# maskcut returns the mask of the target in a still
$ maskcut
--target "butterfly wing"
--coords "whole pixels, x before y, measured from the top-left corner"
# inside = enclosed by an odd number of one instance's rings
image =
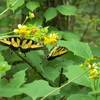
[[[50,60],[55,59],[55,58],[60,56],[63,55],[68,52],[68,49],[64,47],[62,47],[58,46],[60,47],[55,47],[52,49],[47,57],[47,60]]]
[[[20,39],[17,37],[10,37],[8,38],[0,39],[0,43],[3,45],[11,47],[13,49],[18,49],[20,46]]]
[[[35,50],[39,49],[43,47],[43,45],[32,40],[27,39],[23,39],[21,44],[20,47],[22,52],[26,52],[30,50]]]
[[[19,48],[20,46],[21,41],[20,38],[14,37],[12,37],[11,40],[11,46],[14,48]]]
[[[43,46],[43,45],[32,40],[18,37],[10,37],[8,38],[0,39],[0,43],[3,45],[11,47],[11,49],[16,50],[20,48],[20,49],[22,52],[26,52],[30,50],[36,50],[44,47]]]
[[[0,39],[0,44],[2,44],[6,46],[10,46],[11,45],[11,41],[8,41],[10,40],[6,38],[4,39]]]

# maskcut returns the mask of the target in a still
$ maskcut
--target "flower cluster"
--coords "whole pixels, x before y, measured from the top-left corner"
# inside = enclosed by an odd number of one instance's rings
[[[88,68],[88,72],[89,76],[90,79],[94,79],[94,80],[99,78],[100,76],[100,63],[98,62],[93,62],[97,59],[94,58],[86,60],[82,65],[81,63],[81,67],[86,68]]]
[[[18,29],[14,29],[14,33],[15,33],[22,36],[28,36],[31,32],[31,30],[25,25],[18,24]]]
[[[53,32],[48,35],[47,32],[48,34],[48,27],[40,27],[42,26],[38,27],[34,25],[30,25],[32,24],[26,25],[28,26],[24,25],[18,24],[18,28],[16,29],[14,29],[14,33],[15,33],[23,37],[30,37],[34,40],[43,42],[44,45],[55,45],[59,39],[59,35],[58,37],[57,33]]]
[[[16,29],[14,29],[14,33],[15,33],[21,36],[28,37],[26,36],[32,37],[36,40],[40,40],[42,37],[43,39],[43,37],[48,31],[48,27],[43,27],[45,28],[34,26],[36,25],[26,25],[28,26],[24,25],[18,24],[18,28]]]
[[[88,66],[89,68],[89,78],[92,79],[98,79],[100,76],[100,69],[97,63],[94,63]]]
[[[55,45],[57,42],[59,38],[57,34],[55,33],[51,33],[50,35],[44,36],[44,44],[46,45],[50,44],[51,45]]]

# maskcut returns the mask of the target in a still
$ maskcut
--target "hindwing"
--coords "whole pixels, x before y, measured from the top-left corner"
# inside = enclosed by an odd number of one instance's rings
[[[64,47],[62,47],[58,46],[60,47],[55,47],[52,49],[51,50],[47,57],[47,60],[50,60],[55,59],[55,58],[60,56],[63,55],[68,52],[68,49]]]

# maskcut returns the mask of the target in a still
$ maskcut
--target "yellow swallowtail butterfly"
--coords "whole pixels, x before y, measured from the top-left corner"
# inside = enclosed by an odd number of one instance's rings
[[[26,52],[30,50],[36,50],[41,48],[44,46],[40,43],[37,43],[37,42],[30,39],[27,39],[19,37],[7,37],[9,38],[0,39],[0,44],[5,45],[10,47],[11,49],[16,50],[20,49],[22,53],[23,52]]]
[[[52,49],[51,50],[47,57],[47,60],[50,60],[55,59],[55,58],[60,56],[63,55],[68,52],[68,49],[64,47],[57,46]]]

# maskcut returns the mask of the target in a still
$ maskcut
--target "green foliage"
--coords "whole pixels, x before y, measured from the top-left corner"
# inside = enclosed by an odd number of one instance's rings
[[[8,97],[12,97],[12,96],[24,93],[30,96],[31,98],[36,99],[38,97],[44,96],[50,92],[51,91],[55,89],[55,88],[49,86],[47,82],[43,80],[34,81],[34,82],[23,85],[25,82],[25,73],[26,69],[21,71],[20,71],[15,74],[13,78],[12,80],[11,78],[10,82],[7,81],[2,79],[1,81],[0,79],[0,96],[3,97],[1,96]],[[55,93],[56,94],[60,93],[59,92],[59,91]],[[5,90],[6,88],[6,92]]]
[[[63,15],[68,16],[72,15],[76,15],[77,11],[77,8],[75,6],[69,5],[61,5],[57,7],[57,10]]]
[[[9,65],[8,64],[4,59],[2,55],[0,53],[0,79],[6,72],[6,71],[10,70],[11,66]]]
[[[46,19],[46,21],[48,21],[56,17],[57,16],[57,12],[56,8],[51,7],[49,8],[48,8],[44,14],[44,15]]]
[[[68,99],[69,100],[76,100],[80,98],[80,100],[95,100],[92,96],[88,95],[78,94],[73,94],[75,95],[71,95]]]
[[[99,10],[100,4],[100,0],[1,0],[0,3],[0,39],[7,37],[17,35],[12,31],[19,25],[17,24],[25,25],[31,30],[30,34],[31,34],[28,38],[41,43],[43,42],[44,47],[39,50],[32,50],[25,53],[20,52],[20,50],[14,51],[9,47],[0,44],[0,100],[39,100],[99,100],[100,98],[99,93],[100,95],[100,86],[99,88],[100,82],[99,74],[100,64],[100,20],[99,16],[100,8]],[[43,41],[44,41],[44,37],[46,38],[53,33],[56,33],[58,36],[57,46],[65,47],[68,51],[67,53],[52,60],[47,60],[47,57],[52,49],[56,45],[45,45]],[[89,76],[95,76],[96,74],[98,78],[91,79]],[[28,13],[33,14],[34,17],[30,18]],[[55,38],[51,38],[51,40],[56,40]],[[28,30],[21,30],[20,33],[24,31]],[[59,54],[60,49],[57,53]]]
[[[27,3],[26,6],[30,11],[34,11],[36,8],[40,7],[40,6],[39,2],[33,2],[31,1]]]
[[[43,80],[40,80],[33,82],[29,84],[26,84],[22,89],[23,92],[28,95],[34,99],[38,98],[36,97],[41,97],[46,95],[50,92],[54,90],[55,88],[49,86],[47,82]],[[58,94],[60,92],[58,91],[54,94]]]
[[[7,0],[7,7],[12,10],[13,10],[13,12],[16,10],[24,4],[24,0]]]
[[[76,77],[82,73],[87,73],[85,74],[80,78],[73,81],[71,81],[80,85],[86,86],[87,87],[91,87],[91,82],[88,77],[87,74],[88,73],[84,71],[86,70],[84,70],[78,65],[70,65],[72,66],[68,66],[67,71],[68,72],[63,73],[69,78],[67,79],[71,80],[75,77]]]
[[[78,41],[71,40],[73,41],[59,41],[59,45],[63,46],[67,48],[71,51],[76,55],[82,57],[86,59],[91,58],[93,56],[90,48],[88,44],[87,43],[83,43]]]

